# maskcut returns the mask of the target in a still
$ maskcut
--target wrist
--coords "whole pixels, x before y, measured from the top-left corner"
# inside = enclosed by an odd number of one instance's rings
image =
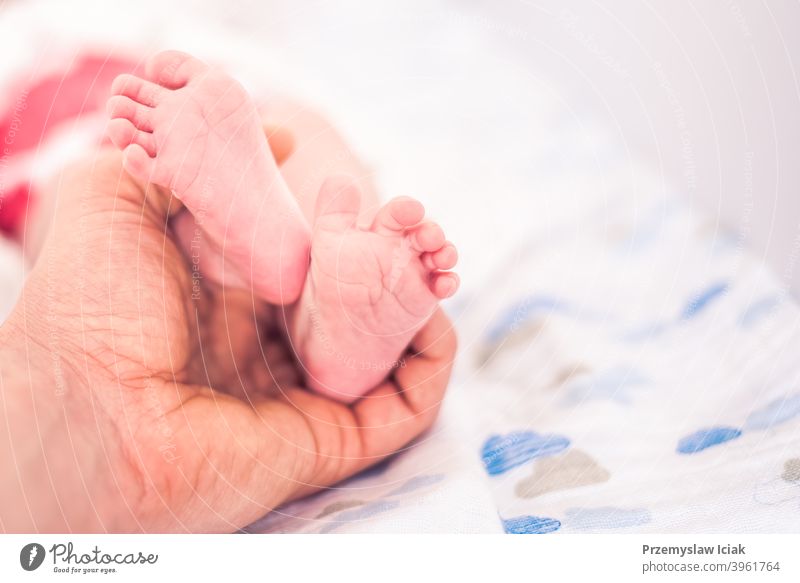
[[[60,357],[56,345],[50,346],[30,327],[26,330],[18,309],[0,328],[0,387],[4,396],[0,406],[0,512],[6,532],[74,532],[107,529],[117,521],[109,505],[112,480],[103,464],[101,454],[114,457],[116,445],[113,441],[100,442],[104,433],[102,419],[91,419],[96,414],[86,399],[87,391],[68,359]]]
[[[55,416],[44,395],[52,396],[51,389],[52,384],[47,374],[49,368],[42,358],[42,350],[26,336],[11,317],[0,329],[0,382],[3,394],[0,420],[0,506],[6,531],[19,532],[40,530],[45,523],[44,514],[51,514],[53,508],[48,508],[46,513],[39,511],[49,506],[45,484],[47,452],[48,445],[54,438]]]

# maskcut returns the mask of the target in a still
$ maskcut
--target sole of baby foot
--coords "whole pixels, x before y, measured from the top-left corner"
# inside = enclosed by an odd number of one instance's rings
[[[319,194],[312,236],[312,256],[309,274],[295,321],[294,333],[309,387],[323,394],[343,402],[353,402],[381,382],[395,367],[402,366],[402,356],[411,339],[434,312],[440,300],[452,296],[459,287],[458,276],[450,271],[457,263],[457,252],[438,225],[424,220],[425,209],[417,200],[405,197],[393,199],[381,208],[368,228],[361,228],[357,223],[360,207],[360,192],[349,177],[335,177],[326,181]]]
[[[107,109],[111,118],[108,128],[109,138],[124,152],[124,167],[137,179],[171,189],[195,217],[198,226],[224,253],[226,262],[260,299],[279,304],[292,303],[300,295],[308,266],[310,236],[309,228],[294,198],[282,178],[269,148],[255,103],[240,84],[224,73],[185,53],[167,51],[156,55],[147,62],[143,76],[122,75],[114,81]]]

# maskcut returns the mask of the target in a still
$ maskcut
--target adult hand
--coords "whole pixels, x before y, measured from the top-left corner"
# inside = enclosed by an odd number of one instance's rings
[[[103,149],[93,160],[65,170],[54,182],[48,195],[57,197],[53,224],[17,307],[0,330],[0,408],[0,524],[5,531],[230,531],[245,526],[283,502],[344,479],[403,447],[432,424],[446,388],[455,351],[455,336],[445,315],[438,311],[415,339],[403,367],[362,400],[348,407],[303,390],[292,356],[280,332],[284,316],[279,309],[258,304],[248,293],[207,286],[174,244],[169,219],[179,210],[168,193],[138,184],[123,171],[118,153]]]

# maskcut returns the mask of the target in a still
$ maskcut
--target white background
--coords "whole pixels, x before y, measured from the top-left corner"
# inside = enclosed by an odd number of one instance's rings
[[[672,0],[665,2],[631,0],[595,1],[528,0],[496,3],[474,1],[457,3],[504,25],[507,34],[495,36],[509,53],[558,86],[563,99],[580,117],[600,119],[623,147],[655,169],[674,189],[737,232],[759,256],[765,257],[780,278],[800,293],[800,268],[796,265],[800,251],[800,35],[800,3],[790,0],[744,2],[725,0],[704,1]],[[752,155],[752,183],[748,176],[746,159]],[[660,63],[664,74],[659,79],[653,62]],[[685,120],[683,131],[679,125],[680,115]],[[688,137],[688,157],[683,147]]]

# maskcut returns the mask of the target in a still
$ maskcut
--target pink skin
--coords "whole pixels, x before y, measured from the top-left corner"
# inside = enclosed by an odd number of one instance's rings
[[[446,241],[440,226],[430,222],[423,222],[424,208],[418,201],[405,197],[396,198],[381,208],[368,229],[357,225],[360,207],[360,193],[351,178],[338,176],[329,179],[323,184],[317,200],[312,236],[311,265],[299,306],[289,317],[291,341],[306,372],[307,384],[316,391],[343,402],[355,401],[382,380],[395,367],[412,337],[428,320],[440,300],[455,294],[459,284],[458,276],[447,271],[455,266],[457,259],[456,247]]]
[[[168,52],[157,55],[146,65],[145,79],[124,74],[114,82],[108,106],[110,115],[109,136],[124,152],[124,166],[135,178],[171,189],[191,212],[178,215],[173,226],[186,251],[193,256],[200,241],[202,275],[225,284],[251,286],[258,297],[274,304],[299,303],[287,309],[288,334],[302,365],[308,387],[337,400],[351,403],[375,387],[394,368],[415,333],[428,321],[440,300],[454,294],[459,284],[457,275],[447,272],[457,262],[457,253],[436,223],[424,222],[424,207],[411,198],[396,198],[379,209],[369,229],[357,226],[362,196],[352,180],[343,176],[327,179],[317,195],[313,237],[294,197],[282,179],[263,134],[261,121],[249,96],[233,79],[184,53]]]
[[[124,168],[136,178],[169,189],[193,213],[180,215],[176,229],[186,251],[195,254],[203,276],[226,284],[247,287],[259,298],[274,304],[290,304],[298,299],[307,272],[310,240],[309,228],[294,198],[282,178],[264,136],[260,117],[251,98],[237,82],[225,74],[184,53],[167,50],[147,61],[144,78],[123,74],[114,81],[108,107],[110,118],[108,136],[124,153]]]

